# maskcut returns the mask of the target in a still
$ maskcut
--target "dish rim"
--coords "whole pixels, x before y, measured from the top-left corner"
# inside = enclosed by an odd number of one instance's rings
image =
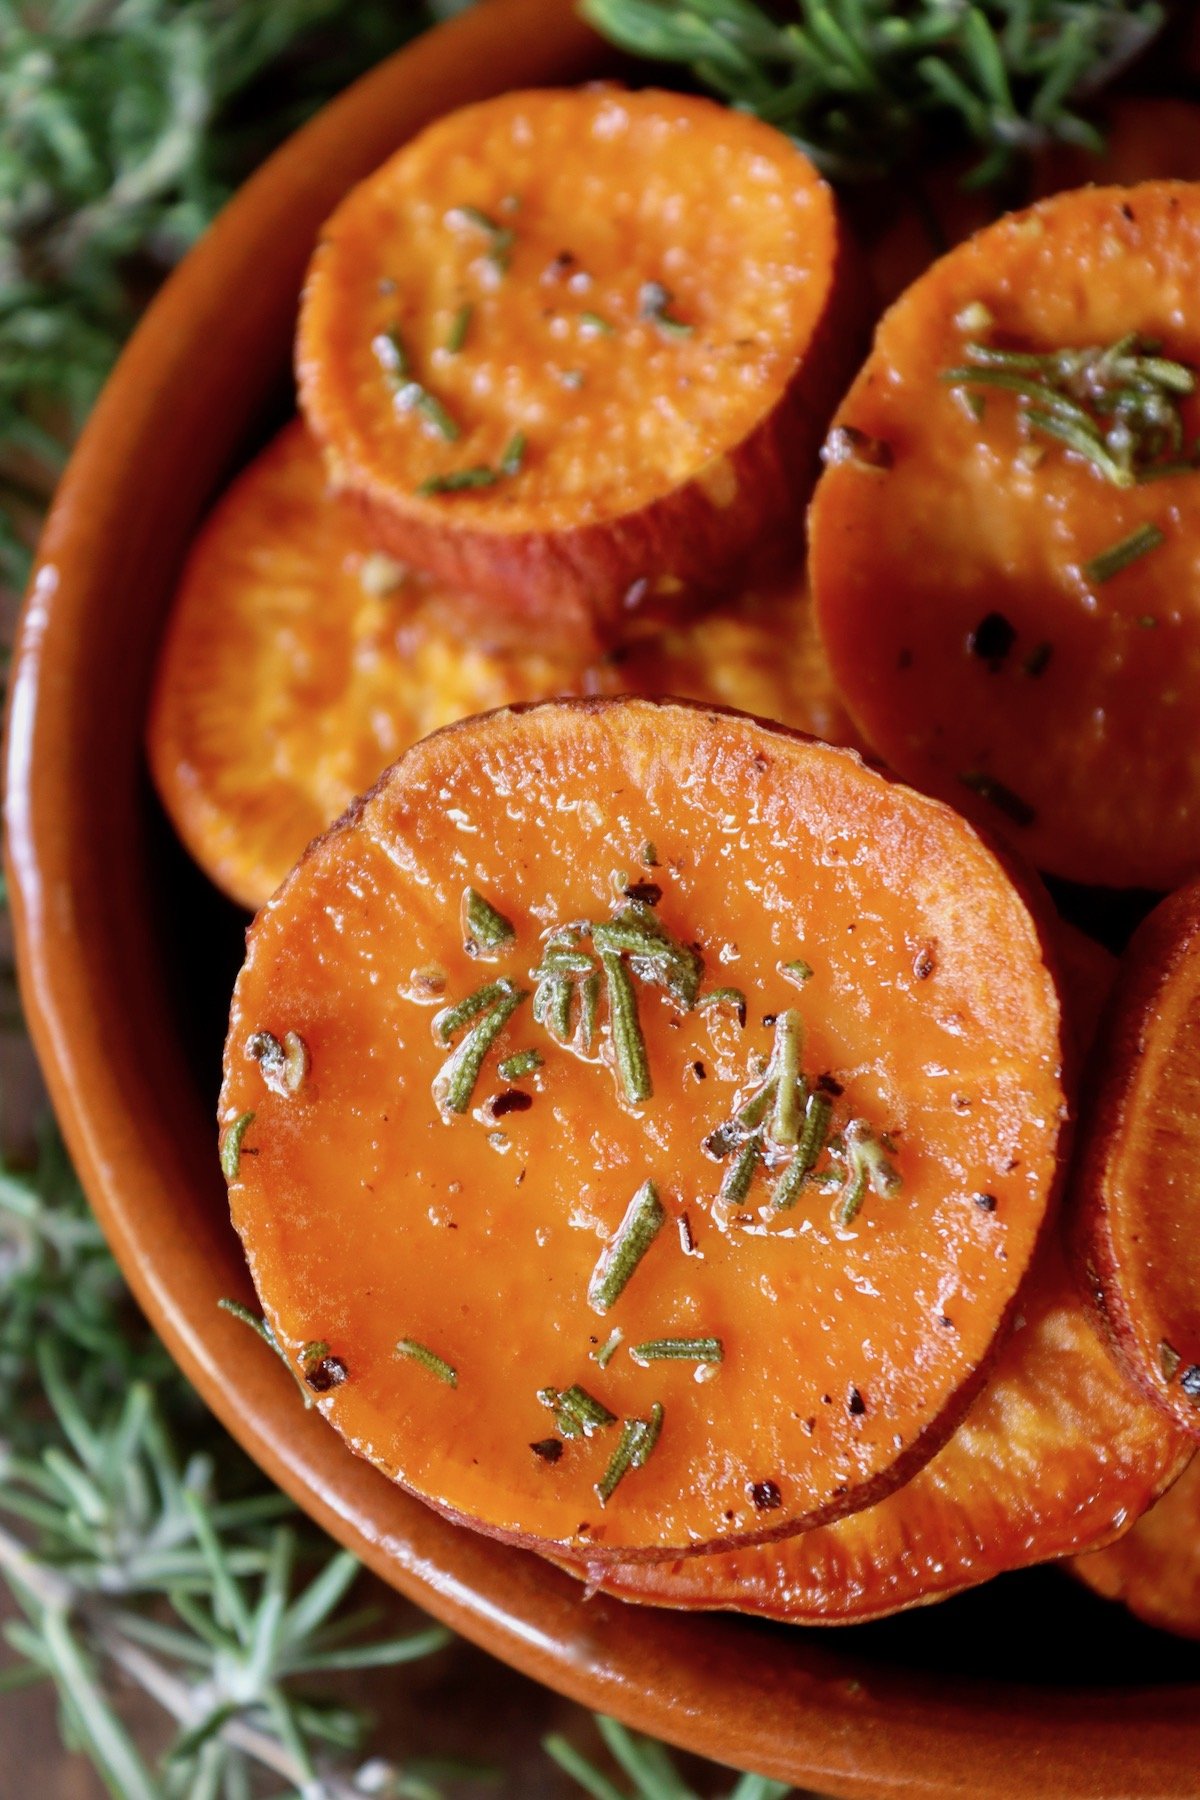
[[[962,1794],[992,1800],[1053,1793],[1061,1799],[1194,1800],[1200,1729],[1197,1687],[1051,1689],[911,1672],[866,1660],[841,1633],[771,1632],[733,1616],[673,1614],[594,1597],[536,1558],[451,1525],[353,1457],[316,1414],[298,1412],[293,1379],[274,1359],[246,1347],[244,1328],[216,1310],[218,1293],[250,1291],[232,1261],[214,1140],[179,1033],[158,1035],[176,1019],[152,900],[161,898],[141,753],[140,710],[175,567],[202,512],[270,399],[309,244],[336,198],[430,117],[490,92],[583,79],[613,64],[565,0],[486,0],[383,62],[291,138],[240,191],[153,302],[116,367],[70,461],[46,526],[20,624],[8,704],[5,755],[6,852],[21,995],[52,1100],[84,1187],[135,1296],[200,1394],[270,1477],[385,1580],[497,1656],[560,1692],[692,1751],[854,1800]],[[214,422],[195,391],[195,346],[204,342],[211,393],[227,393],[237,414]],[[134,633],[123,645],[104,629],[125,594]],[[138,558],[156,550],[167,566],[142,579]],[[194,1199],[193,1216],[180,1216],[179,1187]]]

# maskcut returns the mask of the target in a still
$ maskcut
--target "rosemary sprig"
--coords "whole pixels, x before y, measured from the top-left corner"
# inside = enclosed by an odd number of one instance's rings
[[[700,1800],[698,1795],[684,1784],[669,1756],[656,1741],[633,1734],[614,1720],[600,1715],[595,1721],[607,1751],[623,1773],[634,1785],[632,1800]],[[545,1738],[542,1745],[547,1755],[579,1784],[592,1800],[631,1800],[608,1776],[587,1760],[573,1743],[558,1733]],[[792,1791],[786,1784],[748,1773],[737,1778],[722,1800],[783,1800]]]
[[[597,1261],[588,1287],[588,1302],[592,1309],[602,1314],[610,1310],[628,1283],[665,1222],[666,1214],[653,1181],[647,1179],[635,1193],[615,1234]]]
[[[614,952],[602,952],[600,958],[607,986],[610,1025],[616,1069],[626,1098],[633,1105],[644,1103],[651,1095],[652,1087],[645,1042],[638,1015],[636,996],[630,975],[620,956]]]
[[[796,0],[795,18],[774,13],[749,0],[582,0],[583,13],[598,30],[626,50],[661,63],[683,63],[706,87],[795,136],[827,173],[844,180],[878,176],[911,164],[925,142],[942,148],[956,137],[976,146],[980,154],[972,179],[977,185],[1003,178],[1017,156],[1055,140],[1098,147],[1097,134],[1077,109],[1116,72],[1138,56],[1163,24],[1166,9],[1157,4],[1126,4],[1121,0],[980,0],[973,6],[950,6],[943,0],[917,0],[901,9],[888,0]]]
[[[587,1437],[616,1423],[616,1417],[598,1400],[580,1385],[575,1384],[562,1391],[549,1386],[538,1391],[538,1401],[552,1411],[559,1434],[569,1439]]]
[[[941,380],[954,389],[979,397],[997,390],[1015,395],[1022,426],[1062,443],[1115,486],[1125,488],[1171,473],[1200,469],[1200,449],[1185,451],[1181,402],[1196,393],[1196,373],[1186,364],[1162,357],[1158,346],[1132,333],[1112,344],[1034,353],[971,340],[964,347],[965,362],[942,372]]]

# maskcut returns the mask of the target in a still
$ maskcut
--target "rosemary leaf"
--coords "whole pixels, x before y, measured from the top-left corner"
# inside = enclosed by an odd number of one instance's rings
[[[464,915],[469,948],[475,954],[492,952],[512,942],[516,934],[512,922],[502,914],[473,887],[468,887],[464,899]]]
[[[445,349],[449,354],[456,355],[462,351],[466,342],[473,314],[473,306],[469,303],[464,303],[454,315],[445,343]]]
[[[426,1346],[408,1337],[398,1340],[395,1346],[395,1353],[398,1357],[416,1362],[445,1385],[456,1388],[458,1384],[457,1370],[444,1359]]]
[[[537,1049],[531,1048],[516,1053],[500,1062],[498,1066],[498,1073],[501,1079],[507,1082],[517,1081],[527,1076],[543,1066],[544,1059]]]
[[[708,1364],[720,1364],[724,1358],[723,1343],[718,1337],[665,1338],[652,1340],[630,1348],[630,1354],[635,1361],[643,1363],[659,1360],[680,1360]]]
[[[597,1261],[588,1288],[588,1302],[594,1311],[604,1314],[614,1305],[664,1224],[666,1216],[653,1181],[647,1179],[635,1193],[614,1236]]]
[[[631,978],[620,956],[612,952],[601,952],[600,959],[606,980],[609,1006],[609,1018],[616,1070],[626,1099],[636,1106],[651,1097],[652,1088],[645,1042],[639,1019],[636,996]]]
[[[505,977],[495,984],[501,995],[485,1014],[473,1024],[435,1076],[433,1086],[435,1098],[442,1115],[460,1115],[468,1109],[485,1059],[496,1039],[516,1010],[529,996],[528,990],[517,987]]]
[[[1105,583],[1139,559],[1165,542],[1165,534],[1157,524],[1147,522],[1126,537],[1094,557],[1084,564],[1084,572],[1090,581],[1097,585]]]
[[[658,1442],[665,1411],[659,1402],[652,1404],[649,1419],[631,1418],[623,1423],[621,1437],[605,1471],[595,1490],[601,1506],[606,1506],[619,1484],[629,1472],[644,1467]]]
[[[238,1180],[243,1143],[246,1133],[256,1116],[253,1111],[244,1111],[227,1128],[221,1144],[220,1156],[221,1168],[228,1183]]]

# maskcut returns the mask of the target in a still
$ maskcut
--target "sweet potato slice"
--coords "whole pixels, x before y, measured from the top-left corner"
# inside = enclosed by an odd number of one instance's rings
[[[624,700],[554,703],[463,722],[414,746],[353,815],[314,847],[252,926],[233,1004],[220,1113],[234,1219],[270,1322],[347,1442],[443,1511],[501,1537],[603,1558],[652,1558],[777,1536],[867,1504],[924,1462],[963,1413],[1030,1259],[1051,1191],[1062,1110],[1058,999],[1030,905],[965,821],[866,767],[857,757],[740,716],[681,704]],[[779,1490],[767,1511],[754,1498],[764,1481]]]
[[[1080,1301],[1057,1242],[1049,1242],[1021,1294],[1016,1328],[1002,1349],[985,1386],[951,1440],[907,1484],[866,1510],[783,1541],[723,1555],[624,1567],[597,1564],[586,1572],[594,1586],[636,1601],[690,1609],[732,1609],[794,1622],[837,1624],[860,1622],[947,1597],[1002,1573],[1110,1541],[1137,1519],[1188,1463],[1195,1446],[1139,1394],[1112,1360]]]
[[[1125,955],[1106,1028],[1100,1039],[1072,1189],[1073,1219],[1084,1283],[1118,1357],[1146,1393],[1165,1407],[1182,1427],[1200,1438],[1200,887],[1194,885],[1165,900],[1140,927]]]
[[[700,98],[600,87],[512,94],[443,117],[353,191],[327,225],[306,282],[297,347],[301,402],[338,482],[358,494],[384,548],[468,590],[492,596],[499,611],[582,646],[620,635],[634,616],[678,613],[696,594],[717,592],[782,535],[794,538],[796,511],[811,489],[823,429],[859,355],[860,295],[830,191],[792,142],[762,123]]]
[[[1200,1458],[1195,1456],[1176,1483],[1121,1539],[1106,1548],[1077,1558],[1070,1567],[1080,1580],[1103,1597],[1121,1601],[1143,1622],[1184,1637],[1200,1639]]]
[[[1200,527],[1200,471],[1191,466],[1200,417],[1192,365],[1200,364],[1200,321],[1193,302],[1200,271],[1200,187],[1171,182],[1066,193],[998,222],[937,262],[882,319],[871,356],[840,409],[811,513],[810,581],[834,678],[867,742],[904,776],[1001,830],[1042,868],[1097,885],[1172,887],[1200,867],[1200,619],[1193,573]],[[1066,349],[1083,353],[1074,363],[1039,361]]]
[[[461,716],[511,702],[547,696],[570,684],[573,668],[534,650],[518,655],[470,641],[453,597],[431,580],[367,550],[358,512],[329,493],[321,458],[302,424],[290,424],[235,482],[216,508],[193,548],[164,640],[148,724],[148,754],[156,787],[185,845],[218,886],[247,908],[262,905],[306,847],[414,740]]]
[[[801,578],[793,575],[593,663],[488,644],[477,604],[384,556],[366,553],[360,515],[328,490],[320,456],[302,424],[291,424],[242,475],[216,509],[193,551],[165,637],[148,728],[148,751],[155,784],[186,846],[218,886],[251,910],[264,903],[308,845],[412,742],[443,724],[506,703],[563,694],[668,694],[740,707],[832,741],[849,742],[852,731],[833,691]]]

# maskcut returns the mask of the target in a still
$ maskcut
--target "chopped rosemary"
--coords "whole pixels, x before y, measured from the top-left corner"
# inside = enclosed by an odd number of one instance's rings
[[[958,776],[961,783],[993,806],[1018,826],[1029,827],[1036,821],[1036,811],[1026,800],[993,776],[981,771],[965,771]]]
[[[599,975],[592,971],[580,985],[580,1012],[578,1028],[578,1042],[585,1053],[590,1052],[596,1029],[601,981]]]
[[[542,1025],[558,1040],[565,1041],[570,1034],[570,1017],[572,998],[572,983],[565,974],[549,972],[542,974],[534,991],[533,1014],[535,1022]]]
[[[464,898],[464,911],[468,951],[475,955],[496,950],[513,941],[516,935],[514,925],[473,887],[467,887]]]
[[[372,339],[372,348],[377,360],[392,382],[394,407],[401,413],[417,412],[427,421],[436,436],[447,442],[456,441],[461,434],[459,426],[442,402],[421,382],[412,375],[410,359],[398,329],[394,327]]]
[[[280,1343],[266,1318],[258,1316],[240,1302],[223,1296],[217,1301],[218,1308],[228,1313],[250,1329],[279,1357],[298,1387],[306,1410],[311,1410],[315,1403],[301,1372],[297,1370],[286,1350]]]
[[[629,1353],[636,1362],[643,1363],[659,1360],[676,1360],[718,1365],[724,1360],[723,1341],[715,1336],[701,1337],[660,1338],[632,1347]]]
[[[523,465],[527,442],[524,432],[516,431],[504,449],[498,465],[500,474],[510,478],[515,477],[520,471]]]
[[[645,867],[652,868],[658,866],[658,857],[655,844],[648,840],[642,845],[639,855],[639,859]]]
[[[655,324],[664,335],[680,338],[691,336],[695,327],[676,318],[668,310],[673,302],[673,293],[658,281],[648,281],[640,288],[638,298],[638,309],[640,317]]]
[[[580,314],[580,324],[587,334],[593,336],[602,335],[606,336],[613,335],[615,331],[614,325],[601,315],[592,311],[585,311]]]
[[[501,1079],[507,1082],[516,1081],[532,1073],[543,1065],[544,1058],[536,1048],[530,1048],[513,1054],[498,1064],[498,1073]]]
[[[512,984],[497,980],[483,985],[462,1000],[438,1013],[433,1020],[435,1034],[442,1045],[449,1045],[453,1038],[464,1025],[505,996]]]
[[[661,1430],[664,1415],[662,1404],[654,1402],[648,1419],[629,1419],[624,1421],[619,1442],[602,1477],[595,1490],[601,1506],[605,1506],[626,1474],[643,1467],[656,1446]]]
[[[493,486],[501,478],[498,471],[484,464],[429,477],[416,488],[416,495],[426,497]]]
[[[736,1156],[725,1172],[719,1191],[719,1199],[731,1204],[738,1204],[746,1197],[762,1153],[762,1135],[760,1131],[749,1138],[741,1145]]]
[[[312,1340],[305,1343],[300,1350],[301,1363],[306,1366],[311,1363],[319,1361],[330,1354],[330,1344],[324,1340]]]
[[[652,1088],[645,1042],[638,1015],[636,997],[629,972],[618,953],[601,950],[600,957],[607,985],[610,1025],[616,1070],[626,1098],[632,1104],[641,1104],[651,1096]]]
[[[778,1015],[775,1028],[776,1035],[772,1062],[775,1081],[774,1103],[769,1133],[774,1142],[783,1145],[794,1145],[798,1142],[802,1110],[806,1097],[806,1086],[800,1067],[800,1055],[802,1040],[802,1026],[799,1012],[789,1009]]]
[[[220,1162],[223,1173],[228,1183],[238,1179],[243,1140],[256,1115],[253,1111],[246,1111],[239,1115],[226,1130],[220,1149]]]
[[[666,1215],[653,1181],[647,1179],[635,1193],[615,1234],[598,1259],[588,1286],[588,1302],[594,1311],[603,1314],[609,1311],[621,1294],[664,1224]]]
[[[810,964],[805,960],[798,958],[785,962],[781,962],[778,966],[779,971],[784,977],[795,985],[803,987],[813,976],[814,972]]]
[[[838,1212],[839,1224],[849,1226],[860,1211],[868,1189],[883,1197],[891,1197],[901,1189],[901,1178],[887,1156],[883,1144],[866,1121],[856,1118],[849,1121],[844,1130],[843,1137],[848,1170],[848,1180]]]
[[[1196,393],[1196,373],[1189,365],[1160,356],[1157,345],[1133,333],[1109,345],[1062,349],[1041,354],[972,341],[965,344],[965,363],[942,372],[941,381],[968,394],[997,390],[1015,395],[1021,424],[1065,445],[1114,485],[1124,488],[1164,475],[1200,469],[1200,446],[1185,450],[1181,401]]]
[[[734,987],[723,987],[714,989],[703,995],[696,1002],[697,1010],[705,1011],[715,1007],[729,1007],[734,1011],[740,1026],[745,1027],[747,1012],[747,1000],[743,991]]]
[[[503,978],[496,985],[500,995],[486,1012],[474,1023],[443,1065],[434,1081],[434,1093],[443,1114],[463,1114],[468,1108],[486,1056],[502,1029],[521,1003],[529,997],[528,991]]]
[[[1119,541],[1084,564],[1084,572],[1090,581],[1098,585],[1107,582],[1139,559],[1165,542],[1165,534],[1156,523],[1147,522]]]
[[[395,1355],[416,1362],[443,1383],[453,1388],[458,1386],[458,1373],[453,1366],[426,1346],[411,1338],[402,1338],[395,1344]]]
[[[573,1384],[564,1391],[549,1387],[538,1390],[537,1399],[554,1413],[556,1425],[562,1436],[570,1438],[589,1437],[596,1431],[616,1424],[616,1416],[579,1384]]]
[[[480,209],[473,206],[465,205],[454,207],[446,217],[452,221],[460,221],[484,234],[487,240],[486,256],[500,274],[506,272],[511,258],[511,253],[516,240],[515,233],[511,227],[503,226]]]
[[[606,1341],[593,1354],[593,1359],[601,1369],[605,1369],[623,1340],[623,1332],[619,1327],[615,1327]]]
[[[469,303],[465,303],[457,310],[451,323],[444,347],[449,354],[455,355],[462,351],[467,338],[473,314],[473,306]]]
[[[629,954],[633,969],[640,979],[660,983],[683,1012],[696,1006],[704,961],[697,950],[680,942],[662,925],[651,904],[635,896],[608,921],[592,927],[592,941],[599,953]]]

